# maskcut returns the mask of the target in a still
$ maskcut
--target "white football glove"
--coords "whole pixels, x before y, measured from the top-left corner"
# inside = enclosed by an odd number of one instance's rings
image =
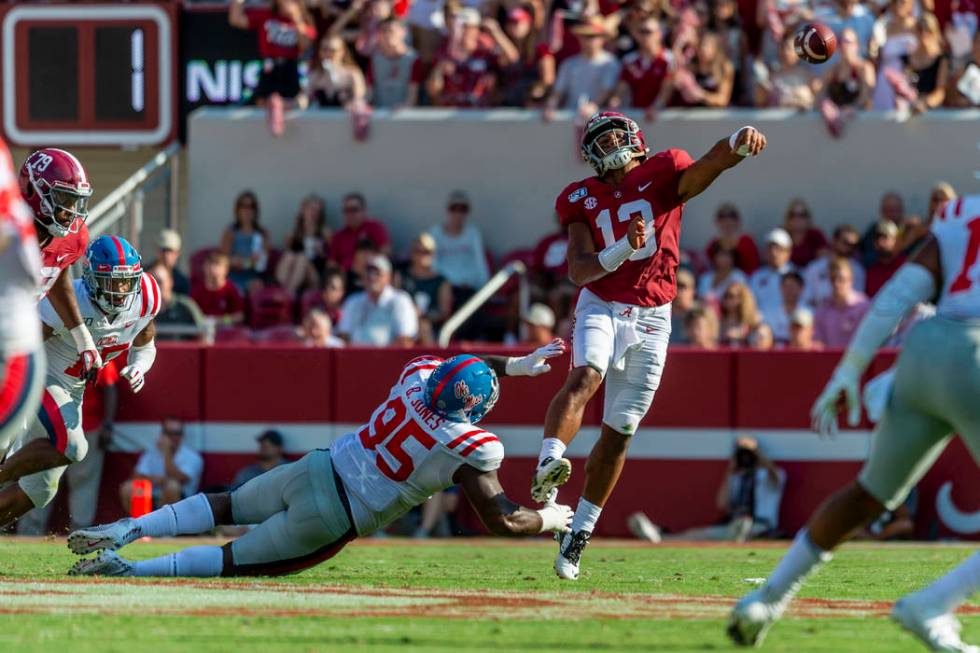
[[[826,437],[833,437],[837,435],[838,429],[837,409],[839,397],[843,392],[847,411],[847,421],[849,426],[856,427],[860,424],[861,408],[859,389],[860,381],[860,372],[852,366],[842,362],[835,370],[822,393],[815,402],[811,410],[811,426],[813,430]]]
[[[550,531],[564,533],[570,531],[574,512],[571,507],[563,504],[553,503],[547,503],[544,508],[537,511],[542,519],[542,527],[540,532]]]
[[[143,372],[137,367],[133,365],[128,365],[120,371],[120,375],[129,382],[131,389],[134,394],[140,392],[145,383],[145,378]]]
[[[556,338],[549,344],[539,348],[527,356],[508,358],[505,370],[507,376],[537,376],[549,372],[552,367],[545,360],[565,354],[566,346],[562,338]]]
[[[72,337],[76,345],[76,349],[79,355],[79,359],[82,365],[82,378],[88,380],[92,380],[99,369],[104,365],[101,356],[87,327],[83,324],[80,324],[68,331]]]

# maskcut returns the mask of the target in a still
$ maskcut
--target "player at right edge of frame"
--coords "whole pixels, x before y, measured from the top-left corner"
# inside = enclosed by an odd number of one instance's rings
[[[830,552],[885,511],[897,508],[945,450],[954,433],[958,433],[975,460],[980,465],[980,313],[980,194],[952,201],[933,219],[930,236],[879,292],[811,413],[814,429],[828,436],[837,432],[839,398],[844,395],[849,426],[857,427],[861,416],[859,381],[881,346],[915,305],[938,297],[936,316],[916,324],[908,333],[896,365],[883,416],[874,429],[869,457],[857,479],[826,500],[803,528],[764,585],[746,595],[733,608],[727,634],[736,644],[760,646],[771,626],[780,618],[807,577],[832,557]],[[980,653],[980,647],[964,644],[954,610],[980,589],[980,552],[975,552],[956,568],[926,588],[901,598],[893,608],[892,618],[934,651]]]

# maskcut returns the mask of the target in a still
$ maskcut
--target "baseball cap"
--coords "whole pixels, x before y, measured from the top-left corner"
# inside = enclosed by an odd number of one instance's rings
[[[781,228],[775,228],[768,233],[766,239],[766,244],[775,244],[784,248],[792,248],[792,239],[786,230]]]
[[[160,249],[177,251],[181,249],[182,241],[181,237],[177,231],[172,229],[164,229],[159,234],[157,242]]]
[[[471,7],[462,7],[456,14],[455,18],[458,23],[465,26],[480,26],[481,22],[481,17],[479,11]]]
[[[387,257],[379,254],[369,258],[366,264],[366,268],[374,268],[386,273],[390,273],[392,269],[389,261]]]
[[[803,307],[799,307],[792,313],[790,321],[791,325],[796,325],[808,328],[809,327],[813,326],[814,320],[813,312],[807,308]]]
[[[878,235],[885,235],[891,237],[897,237],[899,232],[898,226],[895,223],[888,220],[880,220],[875,227],[875,233]]]
[[[574,34],[609,36],[609,30],[604,20],[598,16],[591,16],[583,19],[579,24],[574,26],[571,30]]]
[[[507,15],[507,20],[513,22],[517,22],[519,23],[532,21],[532,16],[527,10],[522,7],[513,7]]]
[[[524,318],[524,321],[532,325],[548,328],[553,328],[555,324],[556,320],[554,313],[551,308],[541,303],[534,303],[529,308],[527,313]]]
[[[455,190],[450,193],[447,203],[447,206],[462,205],[470,206],[469,196],[463,190]]]
[[[279,431],[272,429],[262,432],[256,439],[258,442],[267,441],[278,447],[282,447],[284,441],[283,437]]]

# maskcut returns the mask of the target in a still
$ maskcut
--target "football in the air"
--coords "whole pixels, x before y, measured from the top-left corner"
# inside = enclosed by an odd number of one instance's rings
[[[822,23],[812,22],[803,25],[796,33],[794,41],[795,51],[800,58],[810,63],[819,64],[823,63],[830,59],[834,53],[837,45],[836,37],[832,30]]]

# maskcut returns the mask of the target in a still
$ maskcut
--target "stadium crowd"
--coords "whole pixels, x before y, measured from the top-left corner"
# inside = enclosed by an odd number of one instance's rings
[[[255,31],[265,66],[252,100],[269,108],[270,128],[277,134],[283,131],[285,106],[344,107],[353,113],[355,134],[366,138],[371,108],[401,108],[420,105],[458,108],[521,107],[542,109],[546,120],[558,109],[572,109],[586,116],[603,107],[643,110],[649,120],[666,107],[777,107],[821,112],[832,135],[840,136],[855,110],[898,110],[907,115],[941,107],[964,107],[980,104],[980,41],[976,0],[554,0],[323,0],[231,1],[228,18],[234,27]],[[836,33],[840,53],[822,68],[800,61],[793,48],[795,28],[810,20],[821,21]]]
[[[252,191],[243,191],[235,201],[232,220],[218,245],[191,254],[189,276],[180,269],[181,243],[177,232],[160,233],[158,258],[149,268],[160,284],[164,304],[157,321],[163,338],[191,336],[210,321],[219,341],[302,342],[311,347],[433,344],[444,321],[488,281],[491,272],[516,259],[528,265],[532,305],[521,315],[516,282],[502,288],[458,333],[456,339],[542,345],[556,336],[568,337],[577,290],[567,278],[565,230],[558,226],[531,248],[514,250],[495,258],[484,246],[480,225],[470,220],[471,203],[464,191],[449,194],[443,219],[413,239],[407,251],[395,252],[384,220],[371,214],[365,197],[355,192],[342,197],[340,225],[333,230],[324,199],[312,194],[300,201],[293,228],[283,243],[274,243],[261,223],[259,200]],[[715,236],[699,250],[683,249],[673,309],[671,343],[701,348],[732,347],[811,349],[845,346],[874,296],[928,230],[928,220],[907,213],[901,194],[889,192],[880,197],[879,214],[864,225],[839,224],[827,235],[814,225],[811,207],[801,199],[790,200],[780,224],[771,226],[760,243],[743,230],[738,206],[725,202],[715,210]],[[926,216],[957,196],[950,184],[939,182],[931,189]],[[917,317],[928,315],[931,309],[923,305]],[[891,344],[898,345],[903,328]]]

